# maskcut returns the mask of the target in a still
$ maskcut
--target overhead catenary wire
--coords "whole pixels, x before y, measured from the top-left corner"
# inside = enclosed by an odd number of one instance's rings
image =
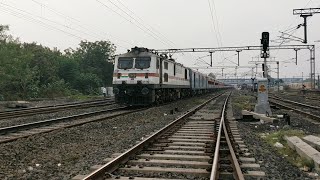
[[[296,25],[293,27],[291,27],[299,17],[298,15],[290,24],[286,29],[288,29],[282,32],[285,32],[289,30],[292,30],[290,35],[292,36],[297,30],[301,25],[302,24]],[[303,7],[306,8],[312,1],[313,0],[309,0],[305,6]],[[280,46],[285,43],[285,39],[282,39],[284,40],[280,42],[279,45]],[[277,51],[276,53],[277,55],[279,51]]]
[[[217,14],[215,2],[215,0],[212,0],[213,7],[214,13],[216,20],[216,22],[218,34],[220,41],[220,46],[223,46],[222,36],[220,30],[219,20]]]
[[[207,0],[209,5],[210,13],[211,20],[212,24],[213,32],[215,35],[218,46],[219,48],[221,45],[219,38],[217,34],[218,34],[216,28],[214,20],[213,12],[212,7],[210,1],[211,0]]]
[[[161,33],[155,30],[154,29],[154,28],[146,23],[144,23],[142,19],[138,17],[136,19],[135,16],[136,16],[135,13],[126,6],[121,1],[117,0],[123,7],[132,13],[133,14],[130,14],[126,11],[124,10],[112,1],[111,0],[107,0],[119,10],[125,14],[127,16],[125,16],[114,10],[101,1],[99,0],[95,0],[98,2],[102,5],[115,13],[140,29],[155,39],[159,41],[163,44],[167,46],[171,46],[176,44],[170,40],[164,36],[163,36],[165,40],[159,35],[157,34],[161,34]],[[196,58],[198,58],[190,54],[188,54],[191,57]],[[149,26],[150,28],[146,27]],[[132,19],[133,21],[130,20]]]
[[[220,32],[219,23],[216,11],[215,3],[214,0],[212,0],[213,7],[212,9],[211,0],[208,0],[208,2],[210,13],[212,24],[213,29],[213,33],[215,34],[217,42],[218,47],[222,47],[223,46],[222,41],[222,37]],[[226,59],[225,58],[224,52],[220,52],[220,55],[222,59]],[[215,21],[214,19],[214,15],[216,19]]]
[[[15,11],[11,9],[3,9],[3,11],[4,12],[5,12],[19,18],[24,19],[30,22],[36,23],[44,27],[49,29],[53,29],[64,33],[71,37],[82,40],[84,39],[79,36],[74,34],[66,31],[64,30],[51,25],[43,22],[43,21],[36,19],[32,17],[29,17],[25,14]],[[1,1],[0,4],[3,4]],[[1,5],[0,7],[1,8]],[[2,7],[3,8],[3,5]]]
[[[135,45],[128,41],[126,41],[124,40],[119,37],[112,35],[109,34],[105,32],[105,30],[104,29],[102,34],[97,33],[96,31],[97,29],[93,28],[92,27],[91,25],[83,24],[83,22],[62,12],[52,8],[47,5],[40,2],[36,0],[30,0],[37,4],[47,9],[57,15],[68,20],[77,26],[84,30],[94,34],[102,39],[103,39],[107,38],[105,36],[111,37],[112,38],[120,42],[128,44],[131,46],[133,46]],[[100,29],[99,28],[98,31],[101,33],[102,30]],[[127,47],[126,48],[127,50]]]
[[[5,12],[16,17],[27,20],[28,21],[34,23],[36,23],[46,28],[56,30],[68,35],[71,37],[81,40],[87,41],[87,39],[82,37],[82,36],[75,34],[74,32],[78,32],[79,33],[84,34],[88,36],[95,37],[90,34],[74,28],[67,26],[66,25],[41,16],[36,15],[29,12],[15,7],[8,4],[6,4],[2,2],[0,2],[1,6],[0,7],[4,8],[4,12]],[[118,44],[116,45],[123,48],[127,48]],[[64,29],[72,30],[73,32],[70,32]],[[62,26],[60,27],[58,27],[54,25]],[[50,23],[45,23],[48,22]]]
[[[139,29],[146,33],[153,38],[158,41],[165,45],[167,45],[166,42],[163,41],[151,33],[147,30],[146,30],[140,26],[138,25],[130,19],[127,17],[116,11],[110,7],[100,0],[96,0],[99,4],[111,11],[115,13],[124,19],[128,22],[135,26]]]
[[[121,5],[131,13],[131,14],[124,10],[111,0],[107,0],[112,4],[118,9],[132,19],[138,24],[144,28],[148,31],[155,36],[160,39],[168,45],[172,47],[173,42],[169,40],[166,39],[168,38],[163,38],[158,34],[160,34],[159,32],[155,32],[154,28],[153,28],[142,20],[141,18],[137,17],[137,15],[131,10],[121,2],[122,1],[117,0],[120,4]],[[163,40],[164,39],[166,40]]]

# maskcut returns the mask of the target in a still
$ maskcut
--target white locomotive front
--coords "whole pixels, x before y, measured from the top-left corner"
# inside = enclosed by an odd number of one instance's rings
[[[186,68],[170,59],[165,56],[160,56],[147,50],[149,49],[135,47],[126,53],[115,57],[115,63],[113,79],[114,91],[116,102],[120,104],[137,105],[146,105],[154,103],[159,103],[177,99],[178,98],[188,95],[190,91],[189,69]]]

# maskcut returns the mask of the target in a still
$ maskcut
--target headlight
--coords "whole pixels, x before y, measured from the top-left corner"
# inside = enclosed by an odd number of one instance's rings
[[[115,94],[119,94],[120,90],[117,88],[113,88],[113,93]]]
[[[147,95],[149,93],[149,89],[147,87],[143,87],[145,88],[142,88],[141,92],[143,95]]]
[[[128,77],[129,75],[129,78],[133,79],[131,78],[136,78],[136,74],[134,73],[129,73]]]

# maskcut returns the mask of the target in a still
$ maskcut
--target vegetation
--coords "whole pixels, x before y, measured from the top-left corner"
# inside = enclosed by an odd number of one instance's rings
[[[277,141],[285,146],[282,148],[276,148],[279,154],[280,154],[285,157],[286,157],[287,160],[293,164],[294,164],[299,167],[308,167],[311,171],[314,167],[314,163],[311,161],[303,157],[302,157],[295,152],[295,150],[291,149],[284,138],[286,136],[296,136],[301,138],[304,136],[304,132],[299,130],[281,130],[274,133],[267,135],[265,139],[269,145],[270,144],[272,147]]]
[[[239,109],[242,110],[246,110],[253,111],[255,105],[255,101],[256,101],[254,97],[249,95],[242,95],[240,96],[234,97],[232,101],[234,107]]]
[[[116,48],[110,41],[100,41],[92,42],[82,41],[76,49],[69,48],[63,52],[40,45],[36,43],[23,43],[7,34],[9,26],[0,26],[0,100],[11,100],[50,97],[57,97],[73,95],[93,95],[98,93],[101,86],[108,86],[112,84],[113,64],[107,61],[114,53]]]

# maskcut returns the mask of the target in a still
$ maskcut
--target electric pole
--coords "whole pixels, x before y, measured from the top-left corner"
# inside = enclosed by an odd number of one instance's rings
[[[304,26],[304,39],[303,43],[307,44],[307,18],[313,15],[313,14],[320,13],[320,8],[307,8],[303,9],[293,9],[293,15],[300,15],[304,20],[304,22],[302,26]]]
[[[240,63],[240,54],[239,53],[243,50],[236,50],[238,57],[238,67]]]
[[[279,82],[280,84],[279,79],[279,61],[277,61],[277,88],[279,93]]]
[[[213,62],[213,58],[212,53],[214,52],[209,52],[210,54],[211,63],[210,64],[212,68]]]

